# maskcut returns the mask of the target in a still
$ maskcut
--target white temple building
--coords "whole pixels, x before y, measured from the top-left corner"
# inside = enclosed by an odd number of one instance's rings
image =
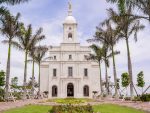
[[[71,3],[69,3],[68,14],[63,24],[63,42],[59,45],[61,46],[54,46],[49,48],[49,59],[45,61],[42,62],[41,67],[41,76],[40,80],[41,82],[40,86],[41,92],[48,91],[49,93],[48,97],[51,98],[65,98],[69,97],[78,98],[92,98],[93,96],[93,91],[95,91],[99,92],[100,90],[100,85],[99,68],[98,63],[91,61],[86,58],[91,53],[91,49],[89,47],[85,46],[81,46],[78,40],[77,29],[78,24],[75,18],[73,17],[72,12],[72,7]]]

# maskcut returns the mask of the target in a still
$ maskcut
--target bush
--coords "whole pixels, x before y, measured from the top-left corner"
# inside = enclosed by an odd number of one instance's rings
[[[0,87],[0,102],[4,101],[4,89],[1,89]]]
[[[131,97],[125,97],[125,99],[124,97],[125,101],[130,101],[131,99]]]
[[[141,101],[146,102],[150,101],[150,94],[144,94],[140,97]]]
[[[54,106],[53,106],[52,110],[49,111],[49,113],[93,113],[93,109],[92,106],[88,105],[84,106],[74,106],[70,104],[68,105]]]
[[[120,95],[119,98],[119,99],[123,99],[124,97],[124,95]]]
[[[62,104],[81,104],[87,102],[87,99],[81,99],[71,98],[67,98],[65,99],[55,99],[54,102]]]
[[[17,100],[21,100],[22,98],[22,93],[20,92],[13,92],[13,94],[12,92],[13,96],[17,98]]]
[[[133,100],[131,101],[141,101],[140,96],[135,96]]]

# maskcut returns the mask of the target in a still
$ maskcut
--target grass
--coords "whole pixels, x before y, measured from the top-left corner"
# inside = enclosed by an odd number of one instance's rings
[[[93,106],[95,112],[106,113],[146,113],[144,111],[138,110],[132,108],[121,106],[110,104],[103,104],[101,105]]]
[[[27,105],[29,106],[25,106],[20,108],[11,109],[7,111],[3,112],[4,113],[48,113],[48,111],[53,107],[47,106],[43,106],[39,105],[41,106],[37,105]]]
[[[118,106],[119,105],[107,104],[103,104],[101,105],[93,106],[95,112],[106,113],[145,113],[145,112],[131,108]],[[19,108],[12,109],[4,112],[2,113],[48,113],[49,109],[50,111],[52,107],[48,106],[31,105],[30,105],[26,106]]]

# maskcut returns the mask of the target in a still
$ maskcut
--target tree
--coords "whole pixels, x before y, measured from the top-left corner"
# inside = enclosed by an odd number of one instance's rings
[[[15,77],[11,79],[11,87],[14,88],[18,88],[18,77]]]
[[[142,94],[143,92],[143,87],[145,86],[144,77],[143,71],[141,71],[137,76],[137,86],[142,88]]]
[[[117,86],[116,86],[119,91],[120,88],[120,79],[117,79]]]
[[[30,0],[0,0],[0,5],[5,4],[10,5],[14,5],[22,3],[29,1]],[[9,12],[6,7],[2,6],[0,8],[0,16],[2,16],[6,14],[9,14]]]
[[[98,41],[102,43],[103,45],[103,53],[104,51],[103,55],[105,64],[106,82],[106,86],[109,93],[108,79],[107,68],[108,66],[109,68],[109,62],[108,60],[111,56],[113,59],[113,64],[114,80],[115,84],[117,87],[117,75],[116,70],[115,59],[115,55],[117,55],[121,52],[117,51],[115,51],[114,48],[115,45],[119,39],[117,36],[117,32],[118,34],[117,30],[115,30],[112,28],[109,20],[106,20],[100,24],[101,25],[95,28],[97,29],[95,34],[94,39],[87,40],[90,41]],[[117,88],[116,86],[115,89],[115,97],[117,97]],[[111,50],[111,54],[110,52]]]
[[[140,20],[138,20],[138,18],[134,16],[129,16],[132,15],[132,12],[130,7],[129,9],[127,9],[126,8],[125,13],[126,14],[122,15],[121,14],[116,12],[112,9],[110,9],[108,10],[109,14],[110,17],[109,17],[112,21],[113,19],[113,21],[117,27],[116,28],[119,32],[119,37],[120,37],[126,41],[127,53],[128,67],[128,71],[130,78],[130,93],[132,99],[133,96],[133,82],[132,67],[131,56],[129,42],[129,37],[130,39],[131,35],[134,35],[134,39],[136,43],[137,39],[137,34],[139,31],[144,29],[144,25],[142,25],[140,24]]]
[[[4,71],[0,71],[0,101],[3,101],[4,99],[4,88],[3,88],[5,85],[5,72]]]
[[[33,44],[30,50],[29,54],[32,59],[33,60],[28,60],[32,62],[32,79],[31,77],[32,82],[30,83],[32,83],[32,87],[31,92],[33,96],[34,94],[34,83],[35,79],[34,81],[35,77],[34,73],[35,61],[35,57],[34,59],[36,47],[35,48]]]
[[[33,37],[36,39],[34,40],[33,41],[33,42],[31,46],[29,52],[29,56],[33,59],[28,61],[32,61],[32,94],[34,94],[34,81],[35,77],[34,72],[35,62],[35,58],[36,50],[38,47],[36,45],[38,42],[45,39],[45,36],[43,35],[42,34],[43,29],[41,28],[37,30],[35,35]]]
[[[9,14],[8,16],[6,13],[5,18],[4,16],[1,20],[2,23],[0,31],[2,32],[0,33],[6,37],[6,40],[3,40],[4,45],[5,44],[8,44],[9,48],[8,46],[8,56],[7,61],[6,76],[6,85],[5,98],[9,97],[8,96],[9,85],[10,73],[10,67],[11,51],[11,46],[16,43],[14,40],[14,38],[19,36],[19,28],[20,24],[19,22],[20,14],[18,13],[15,17]]]
[[[46,53],[48,50],[47,46],[41,46],[37,47],[37,49],[35,50],[35,54],[34,59],[35,57],[35,62],[38,64],[39,68],[39,76],[38,80],[39,88],[39,93],[40,91],[40,72],[41,74],[40,70],[40,66],[42,61],[46,54]]]
[[[132,7],[132,9],[136,8],[137,10],[137,8],[146,16],[140,15],[136,15],[137,17],[146,19],[146,20],[150,21],[150,1],[148,0],[105,0],[108,2],[117,3],[118,4],[118,8],[121,14],[124,14],[125,8],[128,7]]]
[[[114,48],[118,41],[119,41],[120,37],[118,36],[119,32],[118,30],[112,27],[112,23],[111,21],[106,19],[105,21],[101,23],[102,26],[106,28],[105,36],[100,35],[102,34],[101,32],[97,33],[99,39],[102,43],[106,43],[108,46],[108,47],[112,53],[113,67],[114,78],[115,88],[115,97],[118,97],[117,82],[117,76],[116,67],[115,56],[116,54],[120,54],[120,53],[119,51],[115,51]]]
[[[130,78],[128,73],[124,73],[121,75],[122,79],[121,77],[122,81],[122,87],[125,87],[126,89],[126,91],[127,91],[127,87],[129,86],[130,82]],[[127,94],[127,92],[126,92],[126,96]]]
[[[3,88],[1,87],[5,86],[5,72],[4,71],[0,71],[0,88]]]
[[[98,46],[94,44],[89,47],[94,51],[94,54],[90,54],[89,59],[97,61],[99,65],[100,75],[100,86],[101,94],[103,94],[103,90],[102,77],[101,68],[101,64],[103,60],[103,50],[102,52],[103,49]]]
[[[37,33],[33,34],[32,29],[32,28],[31,24],[27,26],[29,27],[25,28],[24,24],[22,23],[20,27],[20,36],[18,37],[18,41],[20,42],[17,42],[13,45],[20,50],[24,51],[25,58],[24,71],[24,83],[23,81],[24,85],[24,97],[26,93],[26,88],[25,88],[27,84],[27,64],[28,58],[27,58],[31,49],[33,45],[35,45],[42,40],[46,38],[44,37],[46,36],[42,35],[41,34],[43,30],[44,29],[40,28],[35,32]]]

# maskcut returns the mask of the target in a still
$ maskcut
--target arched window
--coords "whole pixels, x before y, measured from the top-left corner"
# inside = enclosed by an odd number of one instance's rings
[[[69,39],[72,39],[72,33],[69,33],[68,36]]]
[[[89,95],[89,86],[85,85],[83,88],[83,92],[84,96],[88,97]]]
[[[55,86],[52,86],[52,97],[57,97],[57,95],[58,91],[57,86],[53,85]]]

